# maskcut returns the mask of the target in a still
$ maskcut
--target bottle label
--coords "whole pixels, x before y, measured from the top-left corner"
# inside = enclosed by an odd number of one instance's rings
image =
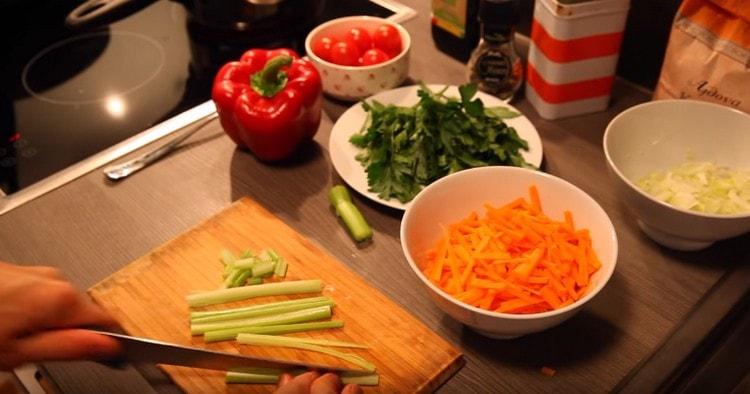
[[[467,0],[432,0],[432,24],[437,26],[461,39],[465,38],[466,30]]]
[[[479,57],[476,64],[476,71],[480,79],[486,83],[501,84],[507,81],[512,76],[512,66],[509,57],[499,52],[488,52]]]

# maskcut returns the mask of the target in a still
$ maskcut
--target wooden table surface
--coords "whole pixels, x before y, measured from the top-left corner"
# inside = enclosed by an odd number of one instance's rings
[[[663,342],[722,275],[739,263],[750,239],[749,235],[716,244],[703,252],[683,253],[662,248],[645,237],[617,197],[607,175],[601,141],[607,122],[620,111],[650,98],[648,93],[619,80],[615,85],[611,107],[605,112],[554,121],[543,121],[523,98],[514,103],[537,127],[544,144],[544,170],[572,182],[594,197],[611,217],[618,233],[620,253],[616,271],[608,285],[583,311],[560,326],[538,334],[508,341],[485,339],[443,314],[429,299],[402,254],[398,234],[402,213],[379,205],[353,193],[354,200],[375,230],[373,242],[361,248],[354,244],[329,209],[326,194],[331,186],[342,182],[329,161],[327,143],[332,124],[350,104],[325,100],[323,121],[314,141],[293,164],[263,165],[248,154],[237,149],[214,122],[176,153],[120,183],[108,183],[98,170],[0,217],[0,260],[21,264],[45,264],[59,267],[83,290],[246,195],[250,197],[353,269],[465,353],[467,364],[439,390],[443,392],[593,392],[610,391]],[[170,392],[176,389],[154,368],[112,370],[94,363],[49,363],[47,369],[64,392]],[[461,84],[466,80],[466,67],[434,49],[429,30],[429,1],[403,1],[419,11],[419,16],[403,24],[412,35],[411,78],[429,83]],[[552,378],[539,371],[544,365],[558,370]]]

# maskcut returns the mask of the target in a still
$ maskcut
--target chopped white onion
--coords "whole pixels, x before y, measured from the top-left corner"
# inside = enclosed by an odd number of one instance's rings
[[[680,208],[708,213],[721,214],[733,214],[750,212],[750,170],[744,169],[736,169],[724,166],[719,166],[710,162],[694,162],[690,161],[683,164],[667,170],[654,172],[637,182],[638,187],[655,198]]]

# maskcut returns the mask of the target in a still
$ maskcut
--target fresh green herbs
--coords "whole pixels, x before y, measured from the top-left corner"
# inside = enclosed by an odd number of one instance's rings
[[[365,167],[370,191],[377,193],[383,199],[395,198],[404,203],[410,201],[423,187],[444,176],[468,168],[495,165],[508,165],[531,168],[536,168],[524,160],[520,151],[529,149],[527,142],[519,137],[515,129],[506,125],[503,120],[520,115],[503,107],[486,108],[480,98],[474,98],[478,87],[472,83],[459,87],[460,99],[445,96],[445,89],[435,93],[423,85],[418,92],[419,102],[411,107],[388,105],[375,101],[361,103],[369,116],[361,131],[351,137],[350,142],[363,150],[356,158]]]

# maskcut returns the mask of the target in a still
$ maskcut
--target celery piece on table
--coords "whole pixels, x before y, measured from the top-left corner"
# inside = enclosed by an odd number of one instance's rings
[[[320,292],[322,289],[322,282],[317,278],[312,280],[302,280],[261,284],[253,286],[247,286],[225,289],[221,289],[199,293],[191,294],[186,297],[187,302],[190,307],[197,307],[242,300],[256,297],[295,294]]]
[[[337,214],[345,224],[353,238],[358,242],[364,241],[372,237],[373,233],[372,229],[360,212],[353,203],[346,187],[339,185],[335,185],[329,192],[329,199]]]
[[[243,344],[261,346],[272,346],[287,347],[318,352],[342,359],[358,366],[369,372],[373,372],[377,369],[374,364],[355,354],[342,352],[337,350],[330,349],[326,347],[307,343],[298,340],[298,338],[286,337],[270,335],[265,335],[241,333],[237,335],[237,341]]]
[[[239,259],[244,259],[251,258],[255,256],[251,249],[246,249],[242,251],[239,256]]]
[[[310,322],[300,323],[262,326],[250,326],[204,332],[204,342],[213,342],[230,340],[234,340],[238,334],[243,333],[273,335],[277,335],[289,333],[302,332],[327,329],[340,328],[344,326],[344,322],[340,320],[332,320],[328,321]]]
[[[298,323],[331,318],[331,306],[321,306],[301,310],[271,315],[266,315],[250,318],[225,321],[211,323],[191,324],[191,331],[192,335],[200,335],[210,331],[222,330],[247,326],[254,326],[273,325]]]
[[[263,282],[263,278],[261,277],[249,277],[246,282],[247,285],[255,285],[262,284]]]
[[[250,318],[258,316],[277,314],[324,306],[333,306],[333,300],[322,300],[317,302],[281,305],[242,311],[231,313],[202,317],[191,319],[191,324],[197,324],[219,322]]]
[[[316,297],[311,297],[282,301],[260,304],[244,307],[207,311],[196,311],[190,313],[190,319],[192,320],[203,317],[220,315],[231,314],[246,311],[270,308],[284,305],[307,304],[323,301],[333,301],[331,297],[325,296],[318,296]]]

